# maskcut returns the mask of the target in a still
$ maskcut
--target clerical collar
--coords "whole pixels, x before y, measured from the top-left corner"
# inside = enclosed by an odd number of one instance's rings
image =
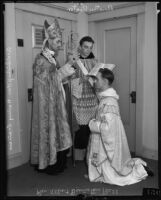
[[[118,100],[119,98],[119,96],[114,88],[110,87],[109,88],[103,91],[99,92],[97,92],[97,96],[99,100],[100,100],[107,97],[112,97]]]

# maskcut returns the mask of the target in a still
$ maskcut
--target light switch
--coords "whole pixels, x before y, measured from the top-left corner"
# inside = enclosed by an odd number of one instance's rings
[[[23,47],[24,45],[23,39],[17,39],[17,42],[19,47]]]

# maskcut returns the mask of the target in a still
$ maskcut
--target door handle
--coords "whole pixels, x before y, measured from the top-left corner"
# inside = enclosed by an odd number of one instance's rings
[[[136,91],[132,91],[130,94],[131,99],[131,103],[136,103]]]
[[[28,88],[28,102],[32,102],[33,100],[33,92],[32,88]]]

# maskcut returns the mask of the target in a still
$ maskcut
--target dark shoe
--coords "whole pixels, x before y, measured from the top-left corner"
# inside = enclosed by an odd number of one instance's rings
[[[49,168],[51,169],[47,169],[46,172],[47,174],[52,175],[57,175],[63,172],[65,170],[61,169],[55,169]]]
[[[64,168],[64,170],[67,169],[67,165],[65,165]]]
[[[148,167],[146,166],[144,166],[144,168],[146,171],[148,175],[149,176],[153,177],[154,175],[153,171]]]
[[[55,171],[46,171],[46,174],[51,175],[55,175],[55,176],[59,174],[59,172]]]
[[[67,169],[67,165],[63,165],[62,167],[58,169],[58,171],[63,172],[64,172],[65,169]]]
[[[51,165],[47,167],[46,172],[47,174],[52,175],[57,175],[62,172],[59,167],[58,164],[54,164],[56,165]]]
[[[46,168],[44,169],[40,169],[37,167],[35,167],[35,171],[36,171],[40,173],[45,173],[46,172]]]

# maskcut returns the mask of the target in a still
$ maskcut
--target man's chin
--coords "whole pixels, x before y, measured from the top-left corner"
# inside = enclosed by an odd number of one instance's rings
[[[87,57],[91,54],[86,54],[85,57]]]
[[[91,54],[82,54],[82,56],[86,58],[87,57]]]

